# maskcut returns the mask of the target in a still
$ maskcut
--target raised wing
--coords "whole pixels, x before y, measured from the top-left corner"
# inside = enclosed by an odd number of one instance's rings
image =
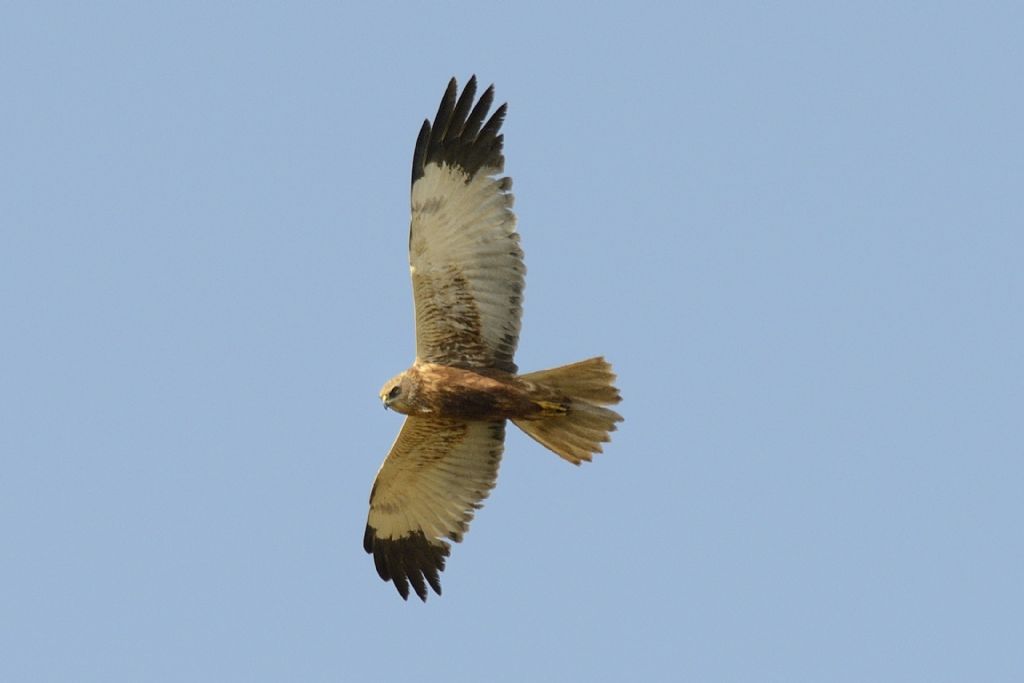
[[[512,209],[511,178],[499,177],[504,167],[500,129],[507,108],[504,104],[484,123],[493,99],[493,86],[489,87],[473,107],[477,81],[473,76],[456,101],[456,79],[451,80],[432,125],[425,120],[417,140],[413,161],[411,197],[410,262],[416,313],[416,352],[418,360],[466,368],[495,368],[514,373],[517,369],[513,359],[519,336],[525,269]]]
[[[441,590],[439,576],[451,548],[444,538],[460,543],[474,514],[495,484],[504,443],[505,421],[476,422],[408,417],[377,475],[370,497],[370,509],[364,539],[364,549],[373,555],[378,573],[383,580],[392,581],[404,600],[408,598],[410,582],[419,598],[427,599],[427,584],[440,596]]]

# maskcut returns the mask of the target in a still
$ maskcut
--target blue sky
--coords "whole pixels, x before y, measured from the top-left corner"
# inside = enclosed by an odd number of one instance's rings
[[[723,4],[712,6],[442,3],[375,8],[326,3],[7,3],[0,11],[0,456],[0,679],[44,681],[675,680],[712,681],[1021,681],[1024,441],[1024,200],[1023,12],[1016,3]],[[450,79],[475,73],[511,106],[504,132],[528,272],[519,366],[529,371],[604,353],[619,371],[625,421],[603,457],[575,469],[511,428],[498,485],[444,572],[444,597],[404,604],[360,547],[370,483],[402,420],[380,409],[378,387],[412,360],[412,316],[406,257],[409,170],[414,137]]]

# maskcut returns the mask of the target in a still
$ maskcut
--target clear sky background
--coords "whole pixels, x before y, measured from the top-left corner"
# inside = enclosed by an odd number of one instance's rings
[[[67,3],[24,3],[0,8],[0,678],[5,681],[915,681],[1024,681],[1024,501],[1024,192],[1024,11],[1018,3],[819,3],[619,6],[594,3]],[[604,353],[619,371],[625,421],[602,457],[576,469],[511,428],[499,483],[443,574],[444,597],[404,603],[360,548],[371,482],[402,421],[378,402],[378,387],[412,361],[413,325],[406,256],[410,162],[416,133],[454,74],[462,83],[474,72],[509,105],[505,146],[529,273],[518,365],[528,371]]]

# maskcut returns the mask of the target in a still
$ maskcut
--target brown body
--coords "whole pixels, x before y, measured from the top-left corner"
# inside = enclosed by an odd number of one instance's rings
[[[621,416],[606,406],[618,403],[622,399],[613,384],[615,377],[610,365],[602,358],[593,358],[577,363],[523,375],[517,375],[491,368],[473,370],[429,362],[418,362],[385,384],[379,395],[385,406],[412,417],[445,420],[478,421],[511,420],[527,434],[560,456],[575,464],[591,460],[593,454],[601,452],[601,443],[607,442]]]
[[[417,363],[385,385],[380,395],[385,406],[407,415],[475,420],[494,419],[529,419],[547,415],[565,414],[569,410],[570,398],[505,372],[494,370],[477,371],[431,363]],[[398,391],[394,396],[390,396],[397,386]]]

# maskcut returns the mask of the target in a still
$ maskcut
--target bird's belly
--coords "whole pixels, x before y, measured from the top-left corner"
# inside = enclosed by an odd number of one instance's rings
[[[434,380],[426,384],[432,389],[423,396],[429,405],[431,414],[440,417],[479,420],[526,417],[540,410],[530,398],[526,390],[512,379],[508,380],[497,379],[459,368],[440,367],[433,370]]]

